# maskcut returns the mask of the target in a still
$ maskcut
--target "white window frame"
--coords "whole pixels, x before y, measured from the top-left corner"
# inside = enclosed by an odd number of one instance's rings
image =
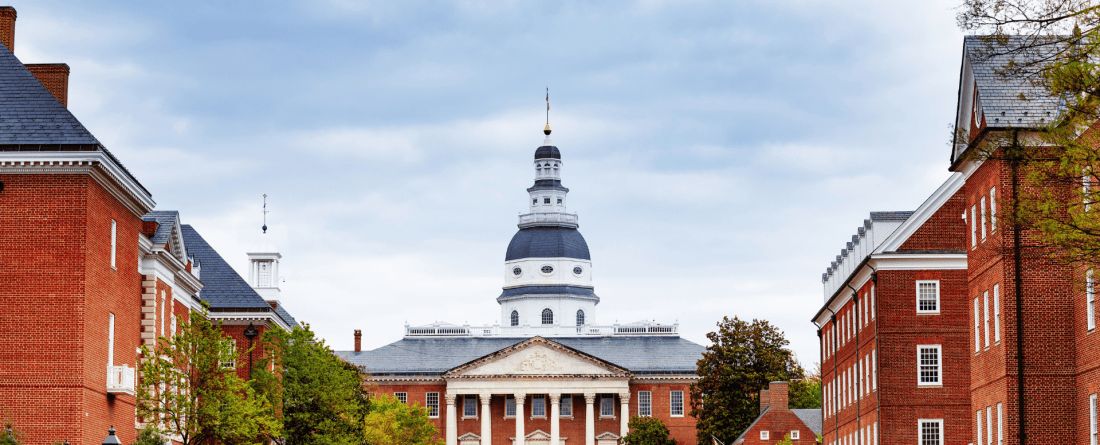
[[[605,395],[600,397],[600,418],[614,418],[615,416],[614,397],[610,395]]]
[[[798,430],[791,430],[790,433],[790,439],[793,440],[797,440],[799,439],[800,431]]]
[[[1083,207],[1085,212],[1089,212],[1090,208],[1089,196],[1091,195],[1091,175],[1088,167],[1082,168],[1082,180],[1083,202]]]
[[[572,410],[572,394],[562,394],[560,399],[559,408],[559,417],[573,417]]]
[[[979,298],[975,296],[973,300],[974,312],[974,351],[977,355],[981,348],[981,344],[980,337],[981,339],[980,320],[980,313]]]
[[[395,392],[394,395],[397,400],[404,404],[407,404],[407,396],[408,396],[407,392]]]
[[[984,242],[987,236],[986,229],[986,197],[982,196],[980,199],[980,214],[981,218],[979,222],[980,222],[981,226],[981,238]]]
[[[990,346],[990,324],[989,301],[989,291],[983,291],[983,316],[984,338],[984,347],[988,349]]]
[[[1002,403],[996,403],[997,411],[997,423],[998,439],[997,441],[998,445],[1004,445],[1003,420],[1003,408]]]
[[[221,367],[227,369],[232,368],[236,369],[236,359],[237,355],[236,348],[236,338],[228,338],[231,344],[230,353],[231,360],[227,361],[221,361],[220,363]]]
[[[651,391],[638,391],[637,395],[638,401],[638,416],[643,417],[652,417],[652,395]]]
[[[933,443],[928,445],[941,445],[945,444],[943,418],[938,419],[917,419],[917,430],[918,444],[925,445],[925,441],[923,427],[925,423],[934,423],[938,424],[938,432],[939,438],[938,443]]]
[[[917,357],[917,383],[918,387],[923,386],[942,386],[944,381],[943,368],[943,362],[942,345],[917,345],[916,349]],[[922,368],[921,359],[921,349],[936,349],[936,362],[937,381],[933,382],[922,382],[921,373]]]
[[[983,434],[982,436],[983,431],[982,424],[982,410],[978,409],[976,412],[976,426],[975,430],[976,434],[976,440],[975,445],[982,445],[983,441],[982,440]]]
[[[996,231],[996,186],[990,188],[989,197],[990,195],[990,232],[992,233]]]
[[[515,397],[511,394],[507,394],[505,397],[505,418],[512,418],[517,417],[517,406]]]
[[[870,292],[870,319],[873,320],[875,319],[875,313],[876,305],[875,301],[876,299],[876,294],[875,285],[872,285]]]
[[[760,440],[769,440],[770,434],[768,430],[761,430],[760,433]]]
[[[462,418],[477,418],[478,414],[478,401],[476,396],[464,395],[463,398],[463,407]],[[472,414],[470,411],[472,407]]]
[[[429,418],[439,418],[440,416],[439,395],[441,394],[438,392],[425,392],[425,407],[427,411]]]
[[[936,314],[940,313],[941,303],[940,280],[916,280],[915,291],[916,289],[916,313],[921,314]],[[935,288],[935,310],[922,310],[920,305],[921,301],[921,284],[934,284]]]
[[[972,249],[976,248],[978,242],[977,233],[977,225],[981,222],[977,220],[977,210],[976,205],[972,205],[971,210],[971,231],[972,245]]]
[[[878,425],[876,420],[873,424],[874,444],[874,445],[878,445]]]
[[[684,399],[682,390],[670,391],[670,417],[684,417]]]
[[[108,349],[107,366],[114,366],[114,356],[115,334],[115,313],[109,313],[108,334]]]
[[[547,412],[546,399],[545,395],[540,394],[532,395],[531,402],[531,419],[540,418],[548,418]],[[541,407],[541,414],[538,412]]]
[[[117,224],[116,220],[112,219],[111,222],[111,240],[110,263],[112,269],[117,269],[116,265],[117,243]]]
[[[1089,269],[1086,273],[1086,306],[1087,328],[1088,331],[1092,331],[1095,327],[1095,290],[1094,285],[1093,270]]]
[[[1001,317],[999,295],[999,284],[994,284],[993,289],[994,326],[994,343],[999,343],[1001,339]]]
[[[993,427],[992,410],[992,406],[986,406],[986,428],[987,436],[986,440],[988,445],[993,445]]]
[[[1089,422],[1090,434],[1090,445],[1098,445],[1097,429],[1098,431],[1097,422],[1097,394],[1094,393],[1089,396],[1089,402],[1090,418]]]
[[[873,349],[871,352],[872,374],[872,391],[877,391],[877,358],[876,353],[877,349]]]

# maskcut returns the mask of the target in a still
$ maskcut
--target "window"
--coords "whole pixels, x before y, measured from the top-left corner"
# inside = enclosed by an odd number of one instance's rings
[[[939,280],[922,280],[916,282],[917,290],[917,313],[939,313]]]
[[[943,442],[943,419],[919,419],[918,422],[919,445],[941,445]]]
[[[614,398],[611,396],[602,396],[600,403],[600,417],[614,417]]]
[[[517,277],[522,275],[522,268],[518,267],[514,267],[512,271],[515,277],[516,275]]]
[[[532,205],[537,205],[538,203],[538,202],[537,198],[533,198],[532,201]]]
[[[477,405],[478,397],[471,395],[463,396],[463,417],[477,417]]]
[[[989,192],[990,202],[990,231],[991,233],[996,231],[996,226],[997,222],[996,217],[996,187],[992,187]]]
[[[872,285],[870,295],[870,319],[874,321],[875,315],[875,300],[876,298],[875,287],[876,286]]]
[[[583,269],[579,266],[575,266],[573,269],[573,273],[578,276],[582,274],[583,273]]]
[[[439,418],[439,392],[426,392],[426,406],[428,413],[429,417],[434,418]]]
[[[519,316],[518,312],[514,310],[511,314],[510,319],[510,325],[513,326],[518,326],[519,324]]]
[[[995,284],[993,288],[993,299],[994,321],[994,338],[995,342],[999,342],[1001,338],[1001,325],[1001,318],[999,300],[999,285]]]
[[[997,417],[998,445],[1003,445],[1004,441],[1003,426],[1003,412],[1001,403],[997,403]],[[1095,441],[1095,433],[1093,436]],[[1095,425],[1095,422],[1092,423]]]
[[[799,438],[799,430],[791,430],[790,433],[790,437],[788,437],[792,440],[798,440]]]
[[[972,248],[976,248],[977,244],[977,225],[981,223],[977,219],[977,214],[976,205],[972,205],[971,212],[971,228]]]
[[[1082,181],[1083,203],[1084,211],[1087,212],[1090,210],[1091,180],[1091,176],[1088,168],[1087,167],[1082,170]]]
[[[541,321],[543,325],[553,325],[553,314],[552,310],[548,309],[543,309],[541,316]]]
[[[544,197],[544,204],[548,204],[547,205],[551,203],[550,198],[551,197]]]
[[[990,323],[989,304],[989,295],[988,291],[983,291],[983,316],[984,338],[984,345],[987,349],[990,345],[990,331],[989,327]]]
[[[986,430],[987,436],[986,440],[988,445],[992,445],[993,441],[993,431],[992,410],[992,406],[987,406],[986,411]]]
[[[873,424],[874,441],[874,445],[878,445],[878,431],[877,422],[876,420]]]
[[[862,321],[862,325],[866,327],[867,321],[867,308],[866,293],[863,298],[861,298],[859,302],[861,309]]]
[[[982,196],[980,199],[980,218],[979,222],[981,226],[981,238],[983,241],[986,237],[986,197]]]
[[[271,287],[270,280],[271,277],[270,262],[264,261],[258,263],[259,270],[258,275],[258,287]]]
[[[1090,445],[1097,445],[1097,395],[1092,393],[1089,398],[1090,422],[1089,420],[1090,436]],[[998,406],[999,410],[998,411],[1000,414],[1000,406]]]
[[[229,339],[230,347],[227,353],[229,355],[223,359],[220,364],[224,368],[236,368],[236,339]]]
[[[918,385],[940,385],[942,380],[941,377],[942,372],[941,365],[941,345],[917,345],[918,357],[918,373],[919,371]]]
[[[540,395],[532,395],[532,402],[531,413],[532,417],[546,417],[546,402],[545,395],[538,394]]]
[[[117,223],[113,218],[111,221],[111,244],[110,263],[112,268],[116,268],[116,255],[117,247],[116,249],[117,239]]]
[[[506,395],[505,402],[506,405],[505,410],[505,417],[516,417],[516,401],[514,395],[508,394],[510,395]]]
[[[673,417],[682,417],[684,414],[683,391],[670,391],[670,415]]]
[[[979,301],[976,296],[973,301],[974,305],[974,349],[975,353],[980,351],[980,332],[979,309]]]
[[[107,366],[114,366],[113,361],[114,350],[115,330],[115,314],[109,312],[108,335],[108,349]]]
[[[541,271],[544,274],[549,274],[553,273],[553,267],[549,265],[546,265],[542,266]]]
[[[977,439],[975,444],[980,445],[982,444],[982,410],[978,409],[976,413],[976,431]]]
[[[583,311],[584,310],[578,310],[576,314],[576,325],[579,326],[583,326],[585,323],[585,315]]]
[[[564,394],[561,397],[560,406],[560,410],[559,417],[572,417],[572,395],[568,394]]]
[[[556,202],[558,206],[562,204],[562,198],[557,198]]]
[[[397,399],[403,404],[407,404],[407,392],[395,392],[394,394]]]
[[[645,417],[649,417],[652,415],[651,404],[651,391],[638,391],[638,416]]]
[[[1091,269],[1086,272],[1086,307],[1087,327],[1089,331],[1095,328],[1095,311],[1094,307],[1095,303],[1095,296],[1093,280],[1093,272]]]
[[[761,431],[760,432],[760,440],[769,440],[769,431],[763,430]]]
[[[872,374],[872,391],[877,390],[877,369],[876,350],[873,349],[871,352]]]

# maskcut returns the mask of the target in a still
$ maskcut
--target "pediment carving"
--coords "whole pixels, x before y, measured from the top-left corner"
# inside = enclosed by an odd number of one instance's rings
[[[471,378],[495,376],[529,375],[548,376],[592,376],[625,377],[630,375],[629,370],[572,349],[560,344],[540,337],[535,337],[457,367],[444,374],[444,378]]]

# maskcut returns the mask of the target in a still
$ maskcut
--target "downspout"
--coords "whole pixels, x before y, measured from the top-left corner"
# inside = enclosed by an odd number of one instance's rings
[[[845,285],[854,292],[852,296],[855,325],[855,356],[856,360],[854,389],[856,389],[858,395],[855,397],[856,405],[856,414],[857,436],[862,427],[861,422],[861,395],[857,391],[861,388],[860,384],[862,374],[859,369],[860,357],[860,348],[859,333],[861,329],[860,320],[860,312],[858,309],[859,293],[856,289],[852,287],[850,281]]]
[[[1013,132],[1012,153],[1009,157],[1012,183],[1014,275],[1016,320],[1016,346],[1018,398],[1019,437],[1019,445],[1026,445],[1027,441],[1026,428],[1027,423],[1026,414],[1025,379],[1024,370],[1025,363],[1023,310],[1022,297],[1022,275],[1020,237],[1020,226],[1018,214],[1018,191],[1019,185],[1018,170],[1020,158],[1018,136],[1018,132]]]

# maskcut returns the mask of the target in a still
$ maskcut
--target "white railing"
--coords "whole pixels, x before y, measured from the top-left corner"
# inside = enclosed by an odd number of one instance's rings
[[[554,212],[546,213],[532,213],[519,215],[519,227],[525,227],[539,224],[552,223],[568,226],[576,226],[578,223],[578,215],[574,214]]]
[[[107,392],[110,394],[124,394],[135,395],[135,368],[131,368],[126,365],[121,366],[108,366],[107,385]]]
[[[440,324],[414,327],[406,325],[406,337],[529,337],[533,336],[552,337],[618,336],[678,336],[678,323],[671,325],[664,325],[656,323],[641,323],[624,325],[593,325],[571,326],[544,325],[528,326],[461,326]]]

